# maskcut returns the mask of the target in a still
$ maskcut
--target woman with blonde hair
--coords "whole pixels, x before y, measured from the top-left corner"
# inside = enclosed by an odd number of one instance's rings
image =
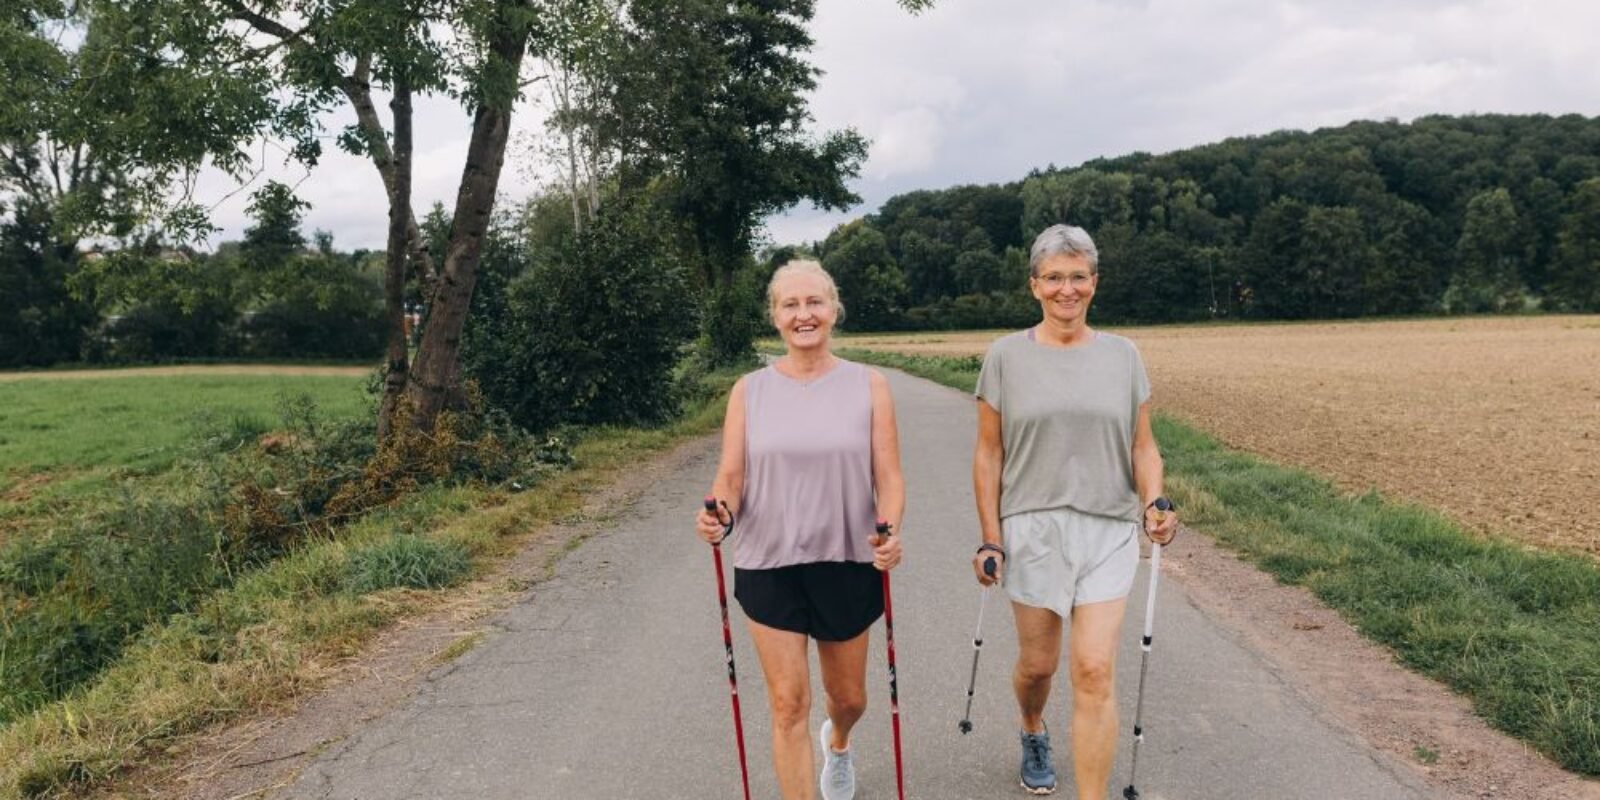
[[[868,630],[885,609],[880,574],[901,563],[901,536],[878,536],[875,521],[887,520],[898,535],[905,503],[894,407],[887,380],[877,370],[837,357],[830,350],[831,331],[844,312],[833,280],[817,261],[789,261],[775,272],[767,289],[769,317],[784,343],[785,355],[741,378],[731,390],[725,417],[720,462],[710,493],[721,507],[697,513],[697,533],[715,544],[735,517],[735,595],[744,611],[767,685],[775,772],[782,797],[793,800],[814,798],[813,757],[809,727],[811,696],[808,651],[815,639],[827,710],[818,737],[824,755],[819,787],[823,800],[849,800],[855,792],[855,765],[849,746],[852,729],[865,710]]]

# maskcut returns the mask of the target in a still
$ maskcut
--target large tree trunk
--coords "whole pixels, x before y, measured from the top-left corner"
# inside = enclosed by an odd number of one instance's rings
[[[461,388],[460,344],[470,308],[484,237],[490,224],[517,91],[517,80],[529,33],[525,24],[514,20],[522,11],[510,0],[496,3],[494,29],[489,46],[486,90],[476,111],[465,165],[455,207],[450,240],[429,313],[429,318],[405,394],[419,427],[428,430]]]
[[[404,301],[408,255],[407,245],[414,223],[411,206],[412,153],[413,149],[411,88],[403,76],[394,81],[394,93],[390,104],[394,122],[394,145],[391,163],[392,179],[389,196],[389,223],[384,283],[386,316],[389,331],[386,349],[384,389],[378,417],[378,439],[386,440],[393,428],[395,414],[402,404],[409,373],[408,338],[406,334]]]

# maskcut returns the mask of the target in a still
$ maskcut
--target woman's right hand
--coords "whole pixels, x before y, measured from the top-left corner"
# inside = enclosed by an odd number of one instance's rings
[[[727,525],[731,520],[731,513],[724,507],[719,507],[715,513],[703,507],[696,514],[696,533],[705,541],[710,544],[719,544],[726,533]]]
[[[974,572],[979,584],[986,587],[998,583],[1003,575],[1005,562],[1005,558],[1001,553],[991,550],[980,550],[975,555],[973,559]],[[984,563],[990,560],[994,560],[993,577],[985,573]]]

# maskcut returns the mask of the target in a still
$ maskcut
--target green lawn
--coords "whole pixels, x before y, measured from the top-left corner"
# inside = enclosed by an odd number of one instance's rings
[[[366,412],[365,378],[334,376],[180,376],[109,377],[90,379],[36,379],[0,383],[0,491],[21,476],[44,470],[78,470],[99,467],[126,467],[143,472],[163,470],[189,447],[196,431],[266,431],[278,426],[285,398],[307,394],[327,416],[342,417]]]

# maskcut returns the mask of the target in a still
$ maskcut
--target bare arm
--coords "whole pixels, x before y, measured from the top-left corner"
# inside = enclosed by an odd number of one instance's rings
[[[985,400],[977,399],[977,436],[973,460],[973,486],[982,541],[988,544],[1003,545],[999,511],[1002,467],[1004,454],[1002,436],[1002,414]],[[980,581],[986,584],[994,582],[981,572],[981,560],[990,557],[999,557],[998,553],[984,551],[973,561]]]
[[[905,488],[899,450],[897,425],[893,400],[887,380],[878,370],[871,370],[870,377],[872,412],[871,445],[873,478],[879,517],[889,522],[896,533],[900,532],[905,506]],[[897,537],[891,537],[889,542],[878,542],[875,548],[875,561],[881,569],[892,569],[900,561],[900,543]]]
[[[1132,450],[1132,465],[1135,485],[1142,505],[1145,509],[1145,529],[1154,542],[1167,545],[1175,534],[1177,524],[1175,512],[1155,512],[1148,507],[1156,498],[1164,495],[1164,464],[1152,429],[1150,405],[1147,401],[1140,405],[1136,422]]]
[[[721,453],[717,472],[709,492],[710,496],[725,504],[731,513],[737,514],[740,507],[745,477],[745,378],[740,378],[730,392],[724,420]],[[697,514],[697,532],[708,541],[717,541],[723,532],[722,524],[728,520],[715,518],[702,508]]]

